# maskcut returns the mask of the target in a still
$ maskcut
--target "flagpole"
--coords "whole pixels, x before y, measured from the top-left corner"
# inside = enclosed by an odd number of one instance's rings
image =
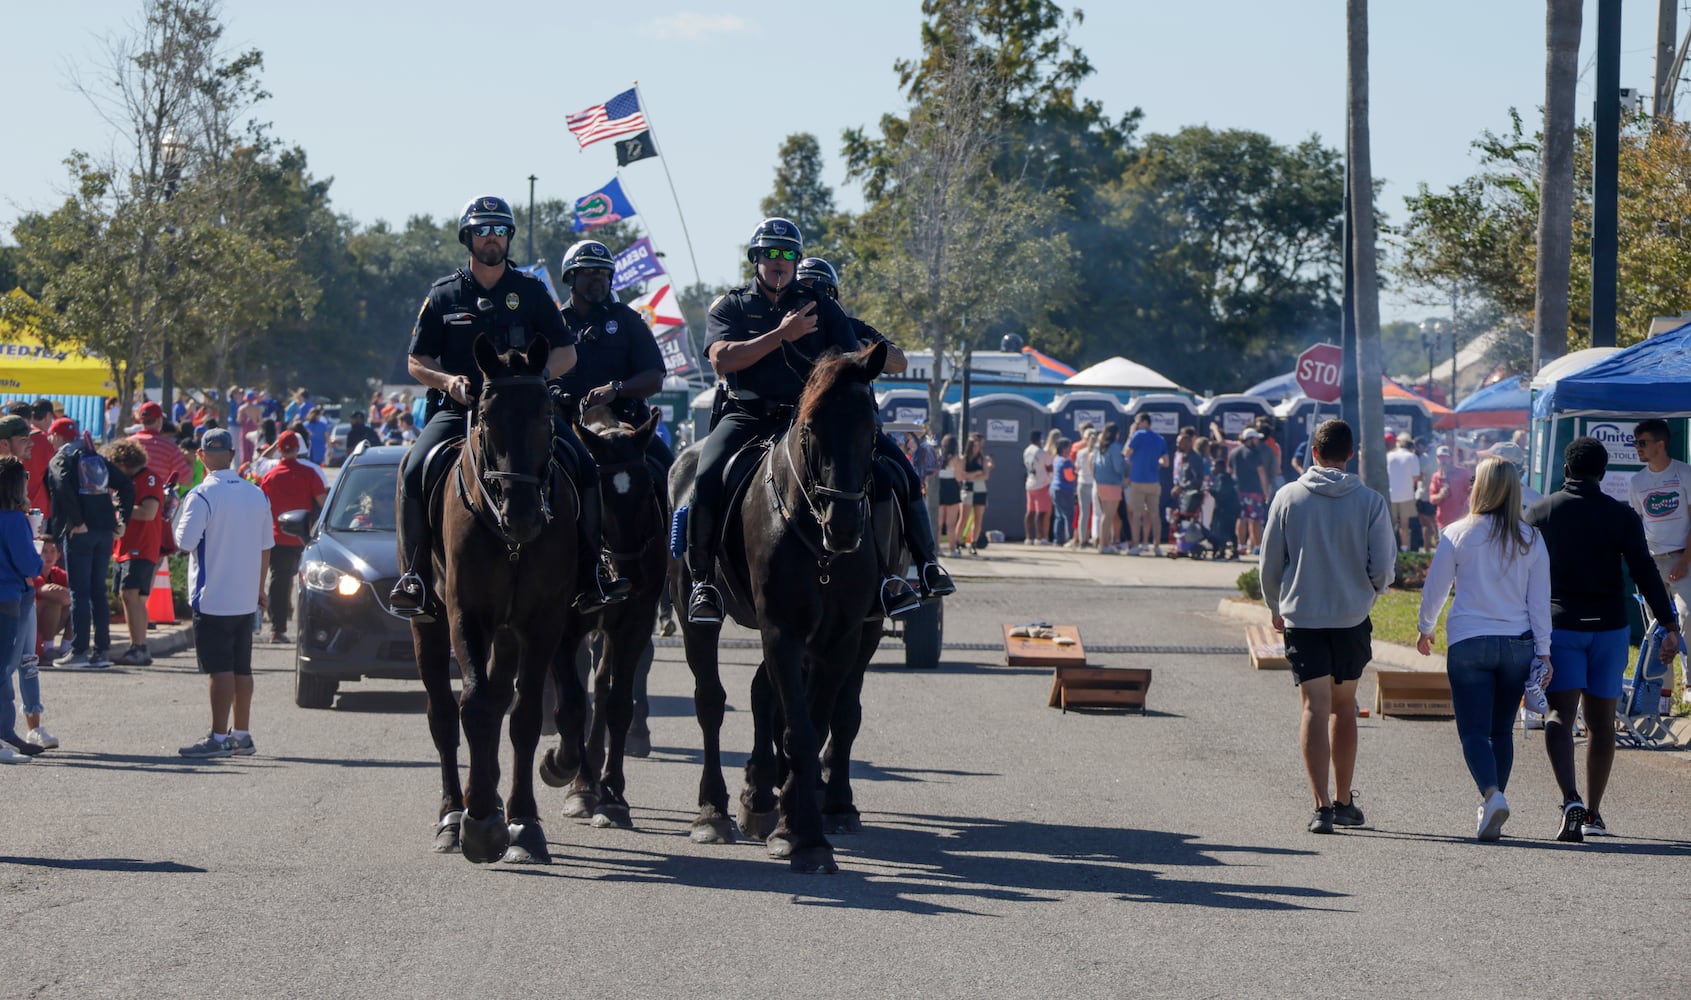
[[[698,350],[689,324],[683,323],[687,347],[692,356],[697,371],[703,372],[705,368],[702,358]],[[625,188],[621,188],[623,196],[634,210],[634,217],[649,221],[649,217],[641,213],[631,194]],[[676,308],[680,309],[679,298],[679,292],[673,289],[673,275],[666,270],[664,275],[670,285],[676,300]],[[643,226],[648,234],[648,239],[656,239],[648,224]],[[620,182],[621,166],[616,170],[616,177]],[[654,244],[653,251],[662,257]],[[691,247],[689,243],[689,249],[691,254]]]
[[[701,273],[697,264],[696,257],[688,229],[672,177],[667,166],[667,158],[662,153],[656,138],[656,130],[647,105],[640,93],[637,79],[634,86],[641,109],[645,117],[654,150],[664,170],[689,252],[689,256],[695,273],[695,284],[702,284]]]

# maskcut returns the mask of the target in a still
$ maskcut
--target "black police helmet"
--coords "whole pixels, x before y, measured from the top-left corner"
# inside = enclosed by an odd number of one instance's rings
[[[561,280],[568,285],[575,271],[585,269],[599,269],[615,271],[615,258],[603,243],[591,240],[583,240],[575,243],[568,248],[562,260]]]
[[[756,264],[759,250],[775,248],[803,253],[803,237],[798,227],[791,221],[781,218],[768,218],[759,223],[748,243],[747,258]]]
[[[470,230],[476,226],[494,224],[508,225],[514,238],[516,228],[514,216],[508,203],[501,198],[488,196],[472,199],[461,212],[458,236],[460,243],[466,246],[470,245]]]
[[[808,280],[816,287],[824,289],[834,298],[838,298],[840,290],[837,272],[829,262],[819,257],[807,257],[799,262],[796,272],[796,280],[803,282]]]

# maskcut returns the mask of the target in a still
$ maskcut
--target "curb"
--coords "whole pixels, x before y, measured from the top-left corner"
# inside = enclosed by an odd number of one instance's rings
[[[170,655],[192,648],[194,644],[193,625],[189,622],[175,622],[150,626],[147,635],[147,648],[155,656]]]

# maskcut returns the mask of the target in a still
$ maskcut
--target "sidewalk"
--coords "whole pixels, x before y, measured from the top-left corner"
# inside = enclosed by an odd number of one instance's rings
[[[1103,586],[1222,589],[1235,590],[1238,575],[1256,566],[1256,556],[1246,556],[1237,561],[1217,561],[1162,557],[1099,554],[1093,549],[1079,550],[1053,546],[1029,546],[1017,541],[990,545],[977,556],[941,556],[944,567],[955,579],[1042,579],[1072,581],[1090,581]]]

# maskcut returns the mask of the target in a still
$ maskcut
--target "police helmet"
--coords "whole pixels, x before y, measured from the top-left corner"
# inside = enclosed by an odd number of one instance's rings
[[[459,242],[466,246],[470,245],[470,234],[472,227],[493,224],[502,224],[510,227],[510,235],[514,237],[516,229],[514,216],[508,203],[501,198],[489,196],[472,199],[461,212],[458,234]]]
[[[759,251],[772,248],[793,251],[796,255],[803,252],[803,237],[798,227],[791,221],[781,218],[768,218],[759,223],[749,242],[747,251],[748,259],[755,264],[759,256]]]
[[[591,240],[582,240],[571,245],[563,256],[561,279],[565,284],[569,283],[575,271],[585,269],[599,269],[615,271],[615,258],[603,243]]]
[[[840,291],[837,272],[829,262],[819,257],[807,257],[799,262],[796,273],[796,281],[811,281],[813,286],[825,291],[832,297],[838,299]]]

